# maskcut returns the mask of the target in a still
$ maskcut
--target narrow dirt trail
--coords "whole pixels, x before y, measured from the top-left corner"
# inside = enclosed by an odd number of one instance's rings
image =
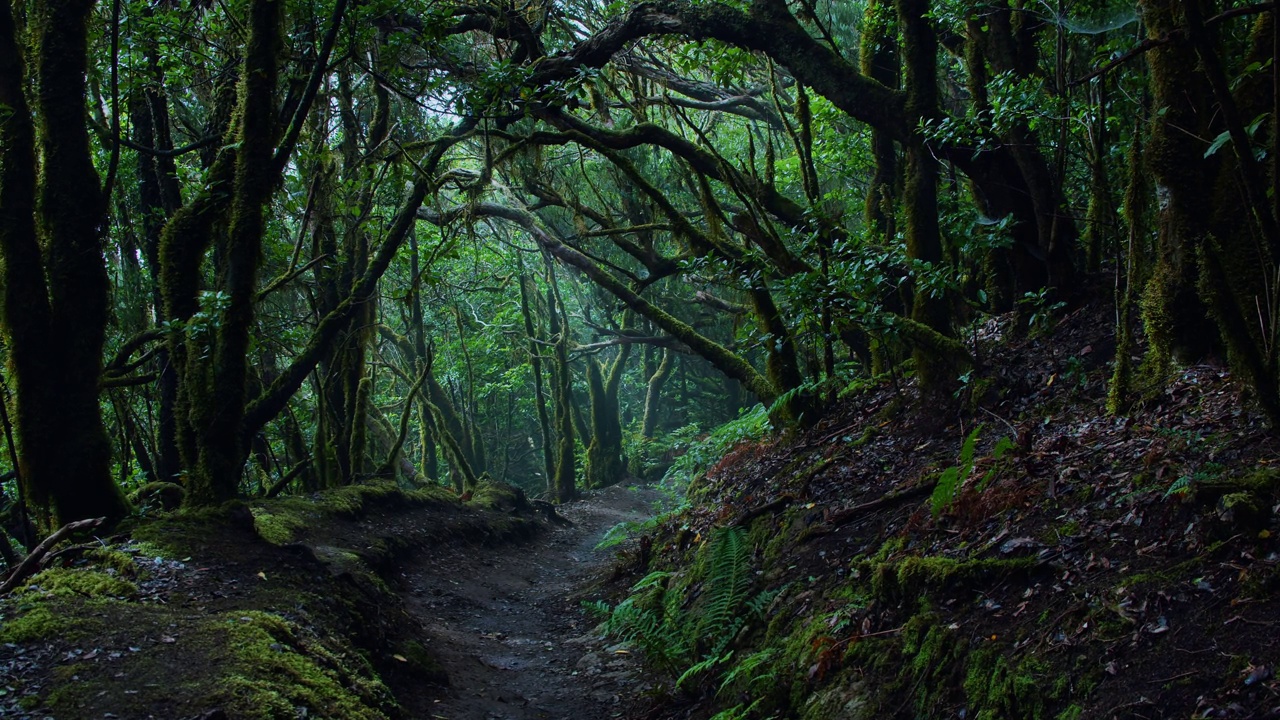
[[[403,570],[406,603],[428,630],[428,648],[449,674],[451,685],[443,695],[426,690],[417,698],[401,698],[409,717],[455,720],[528,720],[549,718],[583,720],[625,717],[629,698],[641,689],[638,667],[632,656],[604,648],[577,604],[582,588],[607,568],[614,551],[593,549],[604,533],[618,522],[648,518],[660,494],[648,489],[635,490],[614,486],[562,507],[560,512],[574,523],[572,527],[554,527],[529,544],[491,548],[461,547],[409,562]]]

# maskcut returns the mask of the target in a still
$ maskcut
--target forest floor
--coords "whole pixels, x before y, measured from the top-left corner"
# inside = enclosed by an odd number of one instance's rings
[[[554,527],[525,545],[482,548],[457,547],[446,553],[424,553],[409,560],[400,573],[409,611],[423,622],[428,640],[424,644],[450,675],[449,688],[400,699],[409,717],[455,720],[598,719],[625,716],[626,700],[646,687],[635,657],[626,650],[603,641],[583,615],[579,601],[587,587],[599,581],[614,553],[594,549],[604,533],[619,522],[636,522],[651,516],[662,495],[651,489],[612,486],[559,509],[574,525]]]
[[[645,686],[634,657],[593,634],[580,606],[580,594],[609,573],[610,552],[594,550],[602,535],[616,523],[649,518],[662,494],[642,488],[609,487],[559,509],[571,524],[555,524],[523,507],[511,508],[504,490],[463,505],[442,492],[408,493],[384,486],[354,486],[333,493],[232,507],[224,512],[163,516],[123,534],[62,549],[50,567],[0,603],[0,717],[36,720],[94,718],[213,720],[248,718],[409,718],[463,720],[615,717],[623,712],[626,694]]]
[[[372,485],[148,521],[124,536],[62,549],[55,565],[0,602],[0,716],[20,718],[158,718],[190,720],[400,717],[447,720],[790,718],[959,718],[1059,720],[1094,718],[1280,718],[1280,441],[1224,365],[1173,366],[1160,382],[1138,390],[1124,414],[1106,413],[1113,310],[1099,299],[1029,336],[1012,331],[1012,317],[990,318],[973,333],[979,364],[956,395],[926,397],[901,378],[854,388],[812,428],[791,435],[739,437],[688,486],[688,505],[655,521],[622,551],[594,549],[607,528],[653,515],[657,491],[615,486],[559,508],[572,525],[556,525],[493,492],[464,505],[442,489],[413,493]],[[633,598],[613,613],[613,639],[600,638],[581,600]]]
[[[660,493],[641,488],[609,487],[560,508],[571,524],[551,523],[501,491],[462,504],[443,492],[408,493],[384,486],[354,486],[335,493],[230,507],[229,511],[162,516],[119,536],[91,540],[61,550],[49,568],[0,602],[0,716],[34,720],[115,719],[209,720],[320,717],[379,720],[388,717],[459,720],[594,719],[622,715],[625,693],[645,686],[632,656],[591,633],[576,598],[609,571],[611,553],[594,547],[613,524],[651,517]]]
[[[648,718],[847,718],[964,718],[1062,720],[1093,718],[1280,718],[1280,440],[1224,363],[1172,366],[1157,384],[1137,387],[1126,413],[1111,415],[1105,409],[1114,345],[1114,312],[1103,287],[1090,302],[1030,336],[1014,332],[1012,316],[990,318],[973,332],[979,363],[955,395],[923,396],[910,381],[885,381],[853,390],[811,429],[784,438],[763,436],[739,442],[689,487],[690,508],[664,520],[649,539],[651,563],[632,563],[612,588],[616,598],[647,573],[667,571],[663,586],[630,591],[632,602],[614,613],[614,626],[663,653],[675,670],[647,696],[662,699],[642,715]],[[702,624],[721,578],[746,576],[750,581],[718,594],[735,629],[718,655],[705,654],[718,636]],[[684,667],[692,679],[674,682]]]

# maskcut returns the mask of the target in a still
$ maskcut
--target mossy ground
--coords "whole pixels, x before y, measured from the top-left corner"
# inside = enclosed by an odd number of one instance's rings
[[[197,717],[217,708],[235,718],[385,718],[399,715],[394,693],[449,680],[419,639],[420,629],[382,575],[405,551],[439,543],[511,538],[537,530],[535,521],[467,509],[445,490],[405,492],[384,484],[344,488],[309,498],[287,498],[249,506],[238,502],[212,510],[168,514],[132,527],[132,540],[67,556],[68,561],[34,576],[27,586],[0,601],[0,651],[23,670],[5,683],[7,698],[0,698],[0,715],[8,709],[38,717]]]

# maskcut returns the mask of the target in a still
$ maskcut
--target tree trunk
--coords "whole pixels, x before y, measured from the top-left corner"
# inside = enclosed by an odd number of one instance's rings
[[[6,110],[0,118],[0,254],[4,263],[3,315],[15,392],[13,423],[19,446],[19,468],[28,501],[48,527],[90,517],[122,518],[129,508],[111,477],[111,447],[100,413],[98,388],[109,305],[109,282],[102,255],[107,205],[90,153],[86,108],[87,25],[94,3],[81,0],[53,0],[37,7],[34,74],[28,76],[9,1],[0,2],[0,103]],[[38,181],[36,133],[23,91],[28,86],[38,87],[35,111],[40,120]]]

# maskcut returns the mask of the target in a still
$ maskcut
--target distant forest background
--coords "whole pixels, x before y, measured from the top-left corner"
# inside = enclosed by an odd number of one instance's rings
[[[121,517],[172,482],[191,507],[242,497],[301,493],[385,476],[406,485],[446,483],[464,494],[486,475],[559,500],[627,476],[654,477],[695,435],[749,411],[781,428],[812,423],[844,391],[871,378],[911,381],[944,398],[975,392],[975,329],[984,316],[1016,309],[1022,333],[1041,333],[1055,313],[1091,293],[1115,293],[1117,308],[1110,409],[1117,412],[1161,386],[1175,363],[1225,357],[1272,421],[1280,420],[1276,346],[1280,307],[1275,4],[1168,0],[866,0],[459,2],[310,0],[0,0],[0,256],[3,260],[4,502],[43,526],[94,516]]]

